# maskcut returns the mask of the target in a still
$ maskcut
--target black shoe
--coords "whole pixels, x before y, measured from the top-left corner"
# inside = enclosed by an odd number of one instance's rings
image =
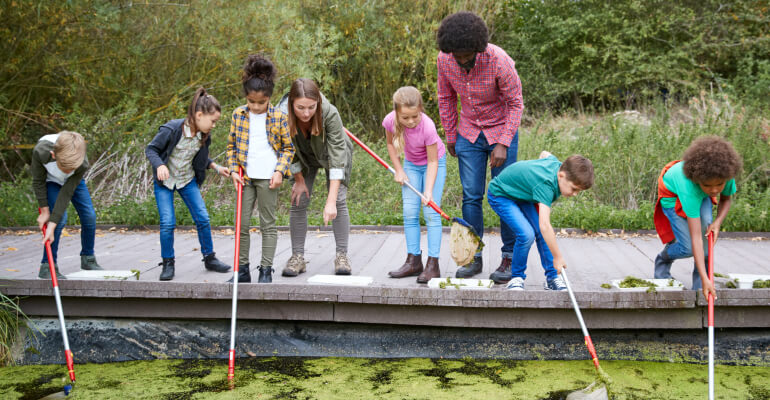
[[[250,266],[251,265],[247,263],[239,267],[238,274],[238,282],[241,283],[251,283]],[[226,282],[233,283],[233,277]]]
[[[230,266],[223,263],[215,257],[215,253],[211,253],[211,254],[204,256],[203,260],[206,268],[208,270],[216,272],[223,273],[230,271]]]
[[[476,255],[471,263],[461,267],[456,271],[456,278],[469,278],[481,272],[483,267],[483,263],[481,255]]]
[[[270,266],[259,266],[259,270],[258,283],[272,283],[272,272],[274,271],[272,267]]]
[[[489,277],[491,280],[498,284],[506,284],[511,280],[512,276],[511,267],[512,259],[508,257],[503,257],[500,265],[495,272],[491,273]]]
[[[162,271],[160,275],[160,281],[168,281],[173,279],[175,270],[175,258],[163,258],[162,262],[157,265],[163,265]]]

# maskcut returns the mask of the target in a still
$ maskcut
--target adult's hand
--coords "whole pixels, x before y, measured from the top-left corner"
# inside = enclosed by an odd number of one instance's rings
[[[337,210],[336,203],[334,202],[326,202],[323,212],[323,216],[324,226],[328,225],[328,223],[336,218],[337,214]]]
[[[447,149],[449,153],[452,157],[457,157],[455,150],[455,143],[447,143]]]
[[[157,176],[159,181],[163,181],[169,178],[170,174],[168,169],[166,165],[161,165],[161,166],[157,168]]]
[[[295,181],[292,187],[291,198],[291,204],[299,206],[299,203],[303,194],[309,198],[309,192],[304,180],[298,180],[295,176]],[[335,210],[336,213],[336,207]]]
[[[495,168],[501,166],[504,164],[507,158],[507,153],[508,147],[498,142],[493,150],[490,157],[490,167]]]

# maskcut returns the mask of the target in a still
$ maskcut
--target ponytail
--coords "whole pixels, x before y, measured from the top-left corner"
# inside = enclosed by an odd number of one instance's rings
[[[199,87],[194,94],[186,116],[186,121],[193,134],[197,134],[198,130],[195,121],[195,114],[198,112],[202,112],[205,114],[213,114],[217,112],[221,112],[221,107],[217,99],[213,96],[207,93],[203,87]],[[210,134],[210,131],[202,135],[200,143],[200,147],[204,145]]]

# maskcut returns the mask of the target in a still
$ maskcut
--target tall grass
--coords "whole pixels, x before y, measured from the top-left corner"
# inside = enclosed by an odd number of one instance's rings
[[[19,339],[20,333],[20,328],[27,326],[28,319],[26,315],[19,309],[18,298],[9,298],[0,291],[0,366],[13,365],[14,361],[11,349],[14,343]]]

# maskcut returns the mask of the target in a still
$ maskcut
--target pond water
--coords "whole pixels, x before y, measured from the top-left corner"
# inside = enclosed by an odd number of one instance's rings
[[[492,360],[318,358],[253,358],[237,359],[234,389],[226,382],[227,360],[170,360],[138,361],[103,364],[76,364],[77,381],[68,399],[328,399],[563,399],[571,391],[581,389],[595,380],[596,376],[590,361],[526,361]],[[664,363],[625,361],[604,361],[601,366],[613,379],[612,389],[618,399],[702,399],[707,397],[707,366],[698,364]],[[39,399],[63,389],[66,373],[64,365],[32,365],[0,368],[0,399]],[[770,367],[716,365],[716,389],[717,399],[770,399]]]

